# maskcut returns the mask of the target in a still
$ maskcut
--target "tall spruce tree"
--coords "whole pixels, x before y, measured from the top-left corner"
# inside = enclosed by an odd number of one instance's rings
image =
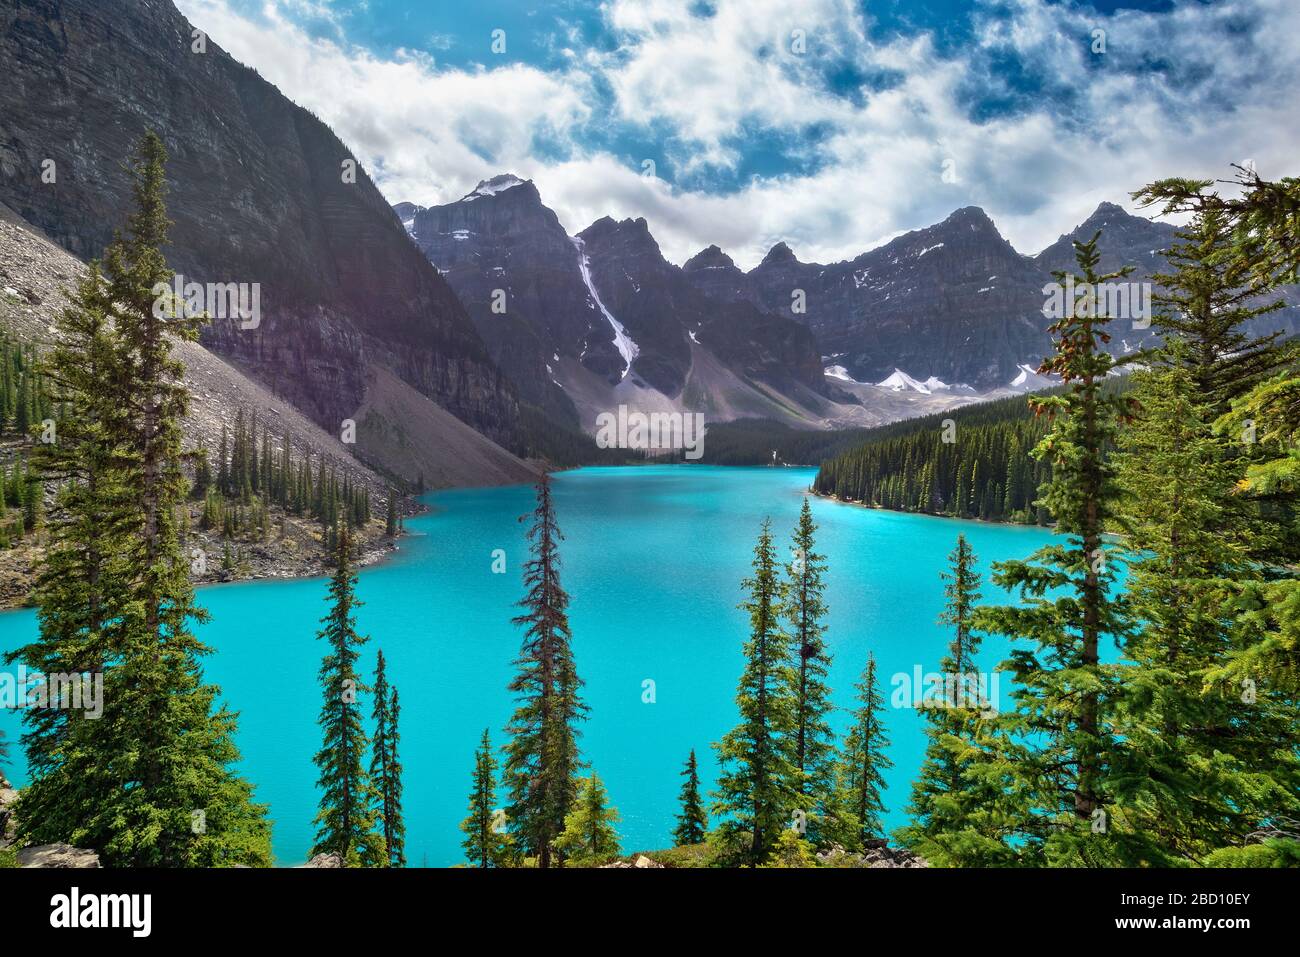
[[[754,552],[752,576],[741,583],[750,595],[740,607],[748,613],[750,632],[744,646],[745,664],[736,697],[741,722],[714,745],[723,768],[718,781],[713,812],[723,817],[718,830],[745,863],[757,867],[766,861],[780,835],[802,803],[799,794],[800,779],[794,754],[795,701],[792,689],[796,677],[791,662],[790,638],[781,627],[780,612],[784,589],[779,578],[770,520],[764,520]]]
[[[106,864],[124,866],[220,866],[269,863],[269,828],[264,807],[253,803],[250,785],[233,774],[235,714],[217,705],[219,688],[203,682],[199,659],[208,652],[191,631],[207,615],[195,604],[177,518],[187,496],[179,429],[189,403],[181,364],[172,356],[173,342],[194,339],[203,316],[189,316],[160,293],[172,276],[162,252],[167,239],[163,144],[150,132],[141,139],[129,168],[135,208],[104,254],[102,269],[93,268],[60,321],[71,334],[53,364],[54,385],[70,412],[69,447],[47,459],[54,476],[75,468],[74,489],[63,491],[52,559],[40,588],[42,637],[21,654],[33,667],[68,666],[72,671],[103,669],[102,713],[96,720],[68,719],[33,726],[28,741],[37,775],[18,804],[24,837],[38,843],[61,841],[97,849]],[[87,365],[80,378],[72,370],[78,358]],[[62,586],[51,575],[70,572]]]
[[[377,655],[377,665],[373,691],[374,701],[372,713],[375,729],[372,745],[372,758],[369,773],[378,798],[377,809],[386,850],[386,864],[390,867],[405,867],[405,828],[401,804],[402,793],[401,766],[398,753],[400,708],[397,689],[389,685],[386,672],[386,661],[381,649]]]
[[[580,682],[573,657],[567,611],[569,597],[561,585],[559,545],[564,538],[556,522],[550,476],[544,472],[536,488],[537,501],[527,535],[531,556],[524,566],[525,597],[519,604],[525,611],[513,621],[526,629],[520,653],[514,662],[517,672],[508,687],[516,697],[517,707],[506,729],[510,737],[505,750],[504,778],[510,793],[509,826],[523,854],[536,857],[540,868],[552,865],[554,842],[565,829],[565,818],[576,799],[580,764],[577,723],[587,711],[579,696]]]
[[[815,526],[808,500],[805,496],[792,542],[793,558],[786,568],[787,578],[783,611],[796,660],[795,699],[794,761],[798,774],[798,789],[809,817],[808,828],[810,838],[816,842],[820,839],[819,825],[836,785],[834,736],[827,719],[832,707],[826,678],[831,662],[824,638],[827,609],[824,597],[825,560],[815,550]]]
[[[979,675],[975,658],[981,641],[971,622],[979,597],[980,577],[975,568],[975,556],[964,535],[959,535],[956,546],[949,556],[950,571],[941,575],[945,582],[945,606],[939,621],[953,628],[953,638],[940,665],[945,684],[940,700],[923,702],[927,743],[921,771],[913,784],[909,808],[910,823],[898,831],[898,840],[936,865],[996,864],[997,845],[994,860],[983,859],[989,835],[978,832],[978,813],[995,801],[976,766],[981,757],[979,744],[981,719],[995,715],[998,702],[992,699],[994,687]]]
[[[1123,598],[1112,594],[1118,547],[1102,537],[1117,517],[1118,489],[1107,451],[1116,441],[1119,423],[1132,413],[1130,400],[1103,391],[1103,384],[1116,362],[1103,347],[1109,338],[1099,285],[1124,278],[1132,267],[1106,274],[1097,273],[1099,232],[1088,241],[1074,243],[1079,272],[1072,278],[1078,299],[1064,303],[1063,316],[1050,327],[1057,346],[1040,371],[1061,376],[1064,392],[1030,400],[1036,411],[1051,415],[1052,427],[1033,454],[1052,459],[1052,479],[1041,489],[1041,499],[1056,519],[1056,534],[1064,540],[1041,548],[1029,559],[996,564],[993,582],[1020,595],[1021,605],[979,608],[973,625],[985,633],[1002,633],[1031,646],[1014,649],[1006,666],[1016,681],[1016,713],[999,717],[1002,733],[996,740],[1004,765],[1012,770],[1016,782],[1002,792],[1013,796],[1019,807],[1008,811],[1020,830],[1006,839],[1025,863],[1097,865],[1113,861],[1108,834],[1107,786],[1114,741],[1110,728],[1115,684],[1114,671],[1101,665],[1102,641],[1122,641],[1129,628]],[[1056,272],[1057,283],[1069,290],[1066,273]]]
[[[886,754],[890,743],[881,716],[884,709],[884,698],[879,686],[874,655],[869,654],[862,676],[856,687],[858,705],[852,712],[852,725],[845,739],[841,761],[841,780],[850,812],[858,830],[858,842],[877,839],[884,835],[880,817],[884,813],[883,792],[886,787],[883,772],[894,765]]]
[[[692,748],[684,769],[681,773],[686,779],[680,792],[681,812],[677,818],[677,823],[673,833],[675,846],[685,846],[699,844],[704,841],[708,827],[708,815],[703,805],[700,790],[698,770],[695,752]]]
[[[346,866],[381,866],[389,860],[382,835],[376,832],[378,817],[373,807],[382,800],[362,762],[368,742],[362,723],[361,693],[368,690],[357,671],[359,648],[367,639],[358,633],[354,611],[359,604],[354,595],[356,577],[352,564],[350,537],[345,527],[339,533],[334,572],[328,591],[330,607],[318,636],[329,644],[318,675],[324,700],[318,721],[324,741],[314,760],[320,773],[317,785],[322,795],[316,821],[318,828],[312,854],[337,854]]]
[[[483,868],[508,866],[511,851],[509,835],[499,823],[495,805],[497,790],[497,762],[491,742],[489,729],[484,728],[479,748],[475,752],[472,785],[468,802],[469,815],[459,825],[465,837],[461,844],[471,864]]]
[[[1233,240],[1215,209],[1198,213],[1169,258],[1177,272],[1163,277],[1156,322],[1166,338],[1147,368],[1135,375],[1138,413],[1123,437],[1118,463],[1125,521],[1134,555],[1129,576],[1129,598],[1139,626],[1126,645],[1114,787],[1117,823],[1114,834],[1124,864],[1204,864],[1214,852],[1242,846],[1269,821],[1295,818],[1300,811],[1298,765],[1292,729],[1299,723],[1294,695],[1249,669],[1236,675],[1232,666],[1240,654],[1256,648],[1259,596],[1273,586],[1286,561],[1277,548],[1286,536],[1285,503],[1277,498],[1266,507],[1242,494],[1238,482],[1254,451],[1236,429],[1215,429],[1218,420],[1287,358],[1272,336],[1251,339],[1242,328],[1270,307],[1252,307],[1247,284],[1250,266],[1231,255]]]

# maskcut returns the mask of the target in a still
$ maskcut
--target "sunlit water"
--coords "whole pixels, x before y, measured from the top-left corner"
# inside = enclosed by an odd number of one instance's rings
[[[813,470],[666,466],[582,469],[555,476],[556,513],[564,535],[562,580],[570,595],[574,651],[590,714],[582,729],[583,754],[605,781],[620,812],[624,851],[669,846],[684,762],[695,747],[707,787],[718,771],[710,747],[736,720],[734,698],[747,622],[738,605],[760,521],[770,515],[784,554]],[[498,744],[513,703],[506,689],[521,633],[510,622],[520,595],[525,525],[517,520],[534,504],[531,487],[450,490],[427,496],[433,512],[407,522],[408,534],[394,558],[360,574],[358,624],[370,638],[362,661],[368,674],[381,647],[402,701],[401,742],[410,864],[441,866],[462,862],[458,822],[465,817],[473,751],[485,726]],[[316,675],[325,646],[316,636],[325,607],[325,579],[250,583],[204,588],[199,596],[213,617],[200,636],[215,649],[205,668],[239,714],[242,770],[272,811],[276,859],[287,865],[304,862],[312,843],[320,698]],[[985,576],[992,561],[1025,556],[1050,536],[1043,530],[892,513],[813,499],[819,550],[828,558],[828,643],[834,659],[830,675],[840,730],[868,650],[875,652],[887,694],[894,675],[934,669],[951,636],[935,622],[943,603],[941,574],[959,531],[971,541]],[[887,718],[895,766],[887,775],[888,828],[903,823],[910,781],[920,765],[924,741],[915,711],[890,708]],[[32,611],[0,614],[0,651],[17,647],[36,631]],[[11,745],[9,776],[21,785],[26,776],[15,741],[21,727],[16,712],[0,712],[0,725]],[[1007,645],[990,639],[980,658],[985,671],[1003,657]],[[493,574],[493,550],[505,550],[506,573]],[[654,701],[647,704],[646,681],[653,681]],[[999,597],[986,581],[985,599]]]

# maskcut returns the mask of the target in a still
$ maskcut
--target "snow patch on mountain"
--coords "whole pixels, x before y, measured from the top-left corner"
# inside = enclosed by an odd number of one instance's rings
[[[925,383],[918,381],[896,367],[894,371],[887,379],[875,384],[879,387],[897,391],[905,391],[910,390],[926,395],[932,394],[932,389]]]
[[[1050,377],[1039,374],[1033,366],[1024,363],[1018,365],[1019,371],[1010,384],[1011,388],[1028,390],[1051,387],[1056,384]]]
[[[580,237],[568,237],[578,253],[580,274],[592,301],[613,329],[615,346],[625,361],[625,367],[620,378],[626,378],[633,362],[639,353],[639,347],[628,335],[625,328],[606,308],[597,291],[591,278],[589,258],[585,251],[585,244]]]

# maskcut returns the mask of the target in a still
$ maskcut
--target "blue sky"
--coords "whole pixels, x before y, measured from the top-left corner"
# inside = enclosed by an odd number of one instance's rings
[[[1252,160],[1265,176],[1288,174],[1297,143],[1292,101],[1300,74],[1300,4],[1294,0],[931,0],[631,0],[524,2],[513,0],[176,0],[181,10],[216,42],[330,123],[364,163],[389,198],[429,204],[454,200],[488,176],[507,171],[531,178],[572,233],[601,215],[645,216],[668,257],[676,262],[715,242],[749,267],[777,240],[786,240],[803,260],[834,261],[943,218],[960,205],[982,205],[1017,248],[1033,253],[1082,220],[1100,200],[1125,202],[1128,192],[1159,175],[1224,175],[1230,163]]]

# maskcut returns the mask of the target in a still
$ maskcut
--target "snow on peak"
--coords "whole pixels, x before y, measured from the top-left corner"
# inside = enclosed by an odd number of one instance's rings
[[[885,388],[895,391],[903,391],[910,390],[927,395],[932,394],[932,390],[928,385],[913,378],[899,369],[895,368],[894,372],[886,379],[876,384],[878,387]]]
[[[462,198],[462,202],[472,201],[481,197],[492,196],[523,184],[524,181],[510,174],[502,174],[487,180],[481,181],[475,189]]]

